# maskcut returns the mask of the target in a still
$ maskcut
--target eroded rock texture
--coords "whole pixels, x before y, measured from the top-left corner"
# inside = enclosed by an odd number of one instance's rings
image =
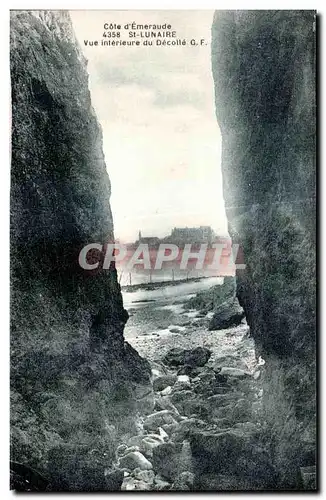
[[[85,244],[95,242],[104,243],[113,239],[113,225],[110,207],[110,185],[102,150],[102,133],[92,107],[88,85],[87,63],[77,45],[68,12],[22,11],[11,14],[12,148],[11,183],[11,310],[12,460],[49,473],[51,482],[55,479],[58,487],[74,489],[92,488],[93,483],[105,490],[104,467],[110,467],[115,437],[119,433],[118,422],[127,422],[137,404],[136,400],[151,392],[149,384],[149,365],[123,340],[123,328],[128,316],[124,309],[115,270],[94,272],[86,272],[78,266],[78,253]],[[86,472],[89,463],[103,479],[91,482],[92,472]],[[69,452],[52,452],[58,445],[69,448]],[[95,468],[96,460],[105,463]],[[70,466],[65,462],[72,456]]]
[[[274,459],[282,475],[280,486],[295,487],[298,467],[314,465],[315,387],[315,236],[315,26],[314,11],[220,11],[215,14],[212,30],[212,66],[215,85],[216,112],[223,139],[222,164],[226,211],[233,240],[243,246],[246,269],[238,278],[237,293],[256,343],[257,353],[267,359],[265,393],[266,420],[270,423],[270,441]]]

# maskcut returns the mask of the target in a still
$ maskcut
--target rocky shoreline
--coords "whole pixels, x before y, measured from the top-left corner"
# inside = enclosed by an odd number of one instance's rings
[[[244,318],[238,326],[214,331],[208,330],[213,314],[187,308],[187,303],[181,301],[170,308],[175,310],[174,324],[156,332],[143,331],[132,339],[128,339],[143,357],[147,358],[151,366],[154,397],[154,409],[150,414],[137,417],[138,434],[122,436],[116,451],[114,467],[121,474],[121,491],[267,491],[279,488],[281,477],[273,453],[270,424],[264,410],[264,391],[267,385],[264,359],[256,359],[253,339],[248,336],[249,328]],[[298,470],[297,489],[312,489],[315,481],[315,471],[303,464]],[[158,312],[159,304],[144,306]]]
[[[152,361],[152,375],[155,405],[154,412],[140,419],[139,434],[127,438],[120,443],[116,450],[117,458],[115,465],[124,475],[121,490],[125,491],[138,490],[206,490],[263,489],[275,487],[277,480],[276,473],[269,461],[265,450],[258,445],[263,428],[259,417],[262,392],[258,382],[262,367],[257,366],[254,372],[249,371],[241,358],[240,351],[236,349],[233,356],[223,356],[210,360],[212,353],[209,349],[198,346],[194,349],[171,348],[160,363]]]
[[[210,332],[208,328],[213,314],[187,308],[185,301],[169,307],[175,312],[173,325],[151,333],[142,326],[142,331],[132,339],[127,337],[131,343],[151,364],[154,397],[153,410],[150,414],[139,416],[137,424],[138,434],[122,436],[117,447],[114,468],[121,476],[121,491],[213,491],[255,489],[273,489],[277,483],[277,475],[263,445],[264,428],[261,415],[263,391],[261,385],[264,370],[263,361],[256,362],[253,341],[248,336],[248,328],[245,319],[236,327]],[[159,311],[159,304],[145,305],[147,314]],[[137,318],[131,317],[129,321],[136,322]],[[136,317],[142,313],[135,310]]]

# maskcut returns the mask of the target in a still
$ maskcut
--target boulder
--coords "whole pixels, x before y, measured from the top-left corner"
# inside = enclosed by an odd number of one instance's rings
[[[244,312],[236,298],[229,300],[218,306],[214,313],[214,314],[210,321],[208,329],[211,330],[227,329],[233,326],[238,326],[241,322],[244,317]]]
[[[192,367],[201,367],[205,365],[209,359],[212,353],[209,349],[202,347],[198,347],[193,349],[185,351],[185,360],[184,364],[185,364]]]
[[[197,368],[197,374],[196,374],[199,380],[204,381],[209,381],[215,379],[216,375],[216,373],[213,368],[210,367],[206,365],[207,366]]]
[[[138,451],[134,451],[122,456],[119,460],[119,467],[121,468],[125,468],[131,470],[132,470],[138,467],[142,470],[148,470],[152,469],[152,465],[150,461],[141,453]]]
[[[164,363],[170,366],[176,366],[183,365],[184,363],[184,354],[185,350],[180,348],[171,348],[166,354],[163,359]]]

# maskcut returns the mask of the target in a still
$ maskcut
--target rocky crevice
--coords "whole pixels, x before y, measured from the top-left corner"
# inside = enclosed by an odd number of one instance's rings
[[[220,331],[220,342],[230,339],[232,343],[231,354],[227,356],[213,354],[208,348],[198,347],[189,349],[173,348],[166,353],[160,362],[152,362],[153,386],[155,393],[155,412],[139,420],[138,435],[126,436],[117,448],[116,468],[124,473],[121,491],[222,491],[274,489],[278,483],[278,474],[267,451],[264,440],[265,430],[262,421],[262,393],[259,380],[264,367],[255,365],[250,371],[243,359],[243,352],[251,349],[252,340],[243,337],[244,325],[238,329]]]
[[[241,323],[239,336],[235,330],[221,330],[220,342],[232,343],[232,355],[219,358],[203,347],[170,350],[159,363],[145,361],[122,337],[128,314],[124,309],[115,271],[88,273],[78,267],[79,250],[90,241],[106,242],[114,238],[110,202],[110,185],[103,156],[101,131],[92,108],[88,86],[87,63],[78,48],[67,12],[12,12],[11,26],[12,136],[11,225],[11,372],[12,464],[14,488],[27,489],[20,481],[28,476],[37,489],[76,491],[141,490],[227,490],[313,488],[305,482],[314,464],[315,383],[314,186],[314,16],[313,12],[216,12],[212,30],[212,61],[218,120],[223,136],[222,167],[226,207],[232,238],[243,246],[246,271],[237,277],[237,296],[244,309],[257,352],[265,358],[248,370],[243,361],[243,349],[252,350],[252,340],[242,336],[246,327]],[[223,311],[216,309],[216,300],[210,296],[212,316],[202,317],[193,328],[220,329]],[[239,310],[235,322],[243,321]]]

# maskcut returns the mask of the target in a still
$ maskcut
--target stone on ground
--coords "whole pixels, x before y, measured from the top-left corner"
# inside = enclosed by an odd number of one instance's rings
[[[241,321],[244,317],[244,312],[236,298],[229,300],[218,306],[214,313],[214,314],[210,321],[208,330],[215,330],[226,329],[241,324]]]

